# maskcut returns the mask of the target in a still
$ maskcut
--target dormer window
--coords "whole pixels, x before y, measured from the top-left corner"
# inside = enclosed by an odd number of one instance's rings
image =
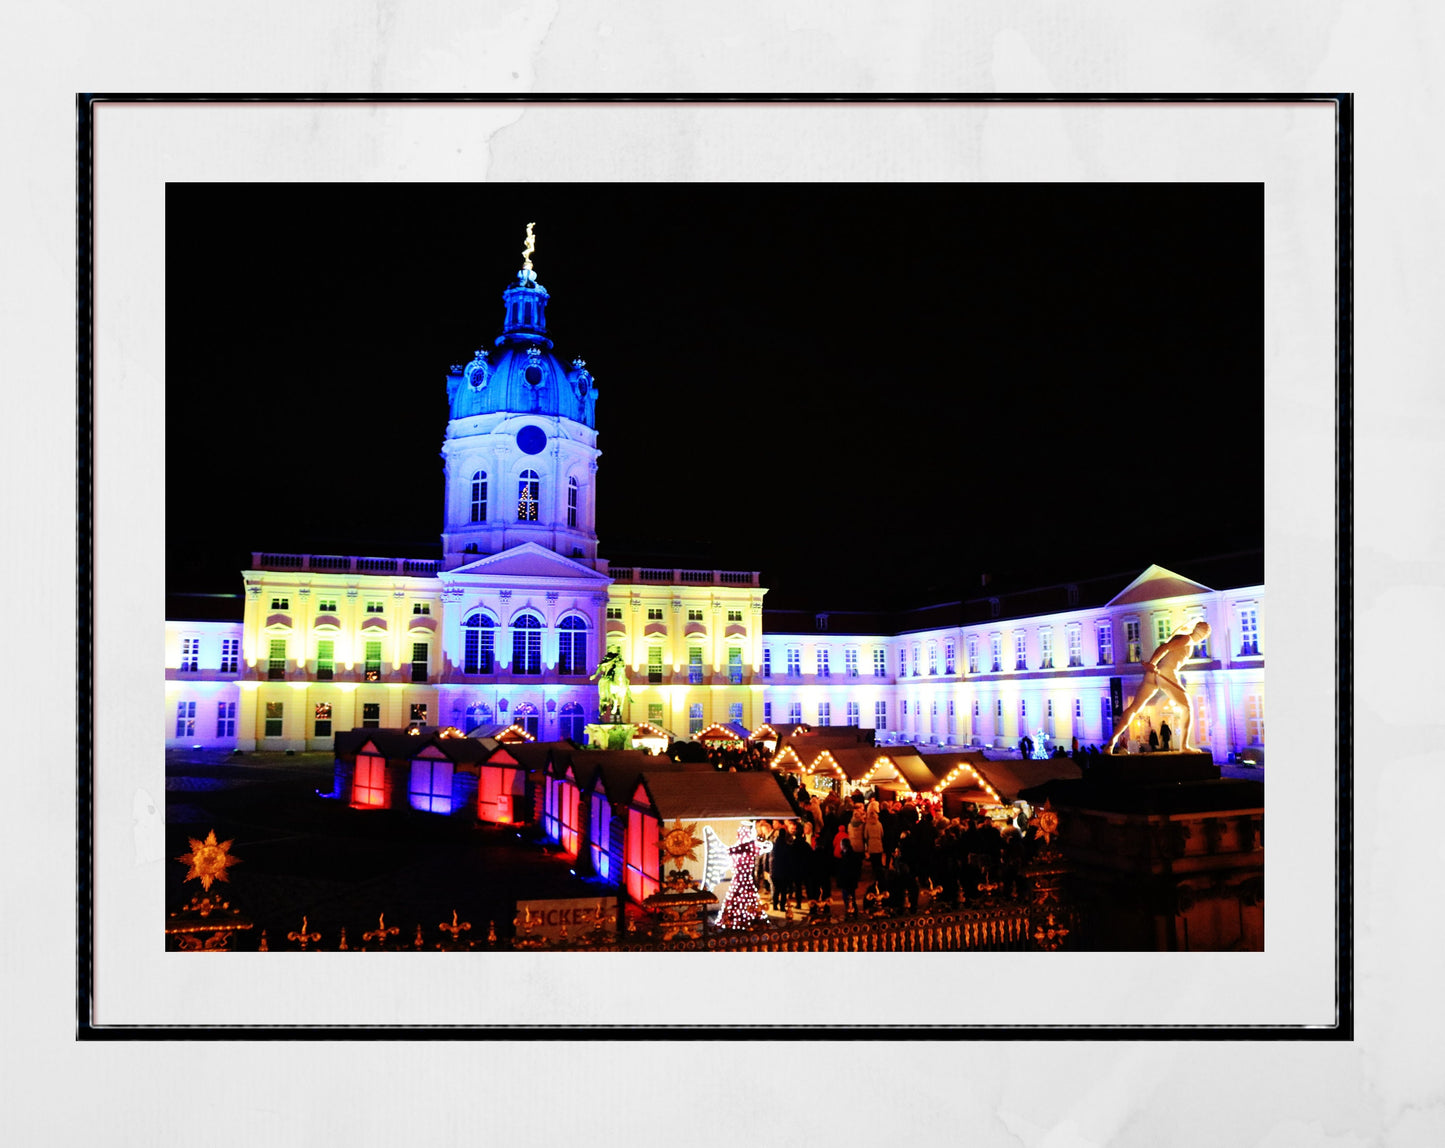
[[[273,597],[271,604],[271,610],[289,610],[289,598],[285,597]]]

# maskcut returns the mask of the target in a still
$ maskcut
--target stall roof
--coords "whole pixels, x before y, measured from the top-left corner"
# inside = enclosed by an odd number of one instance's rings
[[[798,815],[785,796],[775,776],[765,772],[708,772],[686,771],[662,772],[649,770],[643,773],[641,780],[659,817],[665,820],[696,818],[794,818]]]
[[[973,763],[976,770],[999,794],[1004,802],[1014,802],[1022,791],[1056,780],[1074,780],[1082,778],[1082,771],[1071,758],[1047,758],[1041,759],[984,761]]]
[[[746,741],[750,735],[740,722],[731,721],[724,723],[713,723],[698,734],[695,740],[702,741],[716,740],[729,741]]]
[[[495,724],[486,726],[479,726],[467,731],[466,736],[470,738],[487,739],[510,743],[531,742],[536,740],[521,727],[515,724]]]

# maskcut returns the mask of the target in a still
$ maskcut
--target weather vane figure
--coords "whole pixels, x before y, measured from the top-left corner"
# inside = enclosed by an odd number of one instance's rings
[[[523,270],[531,271],[533,266],[531,257],[535,250],[534,222],[528,222],[526,226],[526,234],[523,252]]]

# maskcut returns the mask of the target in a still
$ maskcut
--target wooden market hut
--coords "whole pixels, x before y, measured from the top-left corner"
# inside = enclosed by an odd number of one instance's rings
[[[749,731],[738,722],[730,721],[725,723],[714,723],[705,728],[694,739],[710,748],[743,748],[749,739]]]
[[[357,809],[409,808],[424,812],[451,815],[470,815],[477,789],[480,764],[488,752],[479,742],[457,736],[447,736],[438,730],[365,728],[336,733],[332,798],[344,800]]]
[[[725,847],[736,843],[741,822],[767,818],[791,819],[797,816],[774,775],[766,772],[720,772],[709,769],[678,769],[664,771],[644,770],[625,809],[627,822],[624,834],[624,889],[636,903],[658,891],[661,877],[660,839],[674,823],[694,830],[694,836],[706,841],[705,829],[710,827]],[[694,858],[683,860],[682,867],[697,880],[704,878],[705,847],[698,847]]]

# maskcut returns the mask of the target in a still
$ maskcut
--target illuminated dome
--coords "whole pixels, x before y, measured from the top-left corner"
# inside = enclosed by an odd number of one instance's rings
[[[451,367],[447,382],[451,419],[496,413],[551,415],[571,419],[595,430],[596,387],[583,359],[575,359],[567,366],[553,352],[553,343],[546,335],[546,306],[550,297],[528,265],[504,291],[504,324],[493,349],[479,349],[469,363]]]

